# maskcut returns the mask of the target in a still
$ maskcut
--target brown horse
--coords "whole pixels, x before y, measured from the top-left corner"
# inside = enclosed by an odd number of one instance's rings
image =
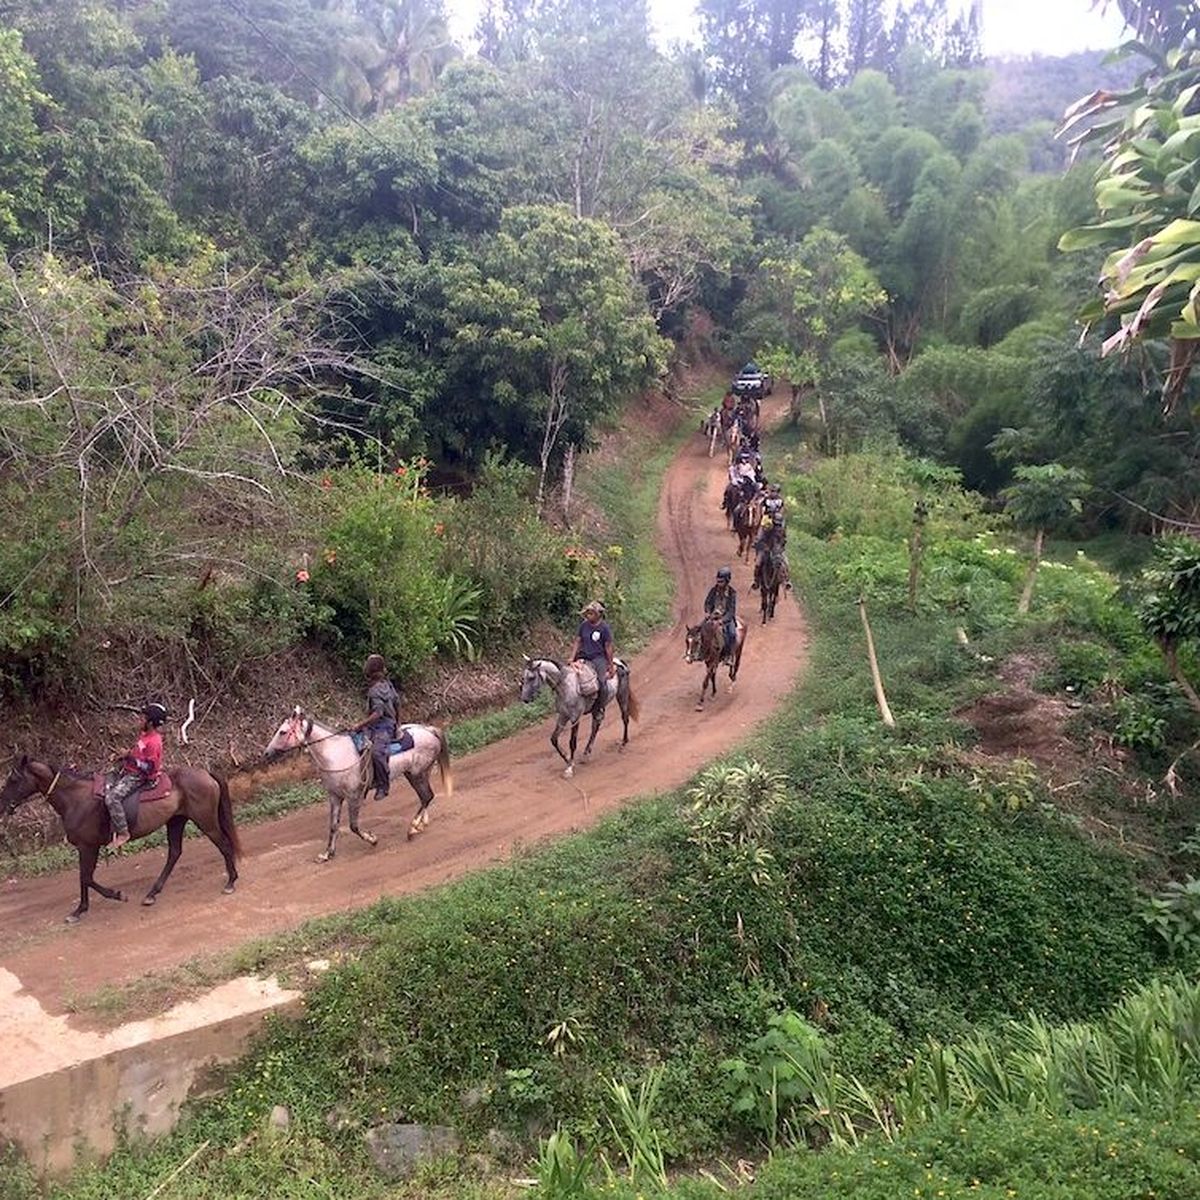
[[[687,628],[685,661],[691,663],[702,661],[707,667],[696,709],[701,712],[707,690],[711,687],[714,698],[717,692],[715,678],[718,667],[723,662],[728,663],[731,688],[736,681],[746,637],[746,626],[739,616],[736,620],[736,632],[733,650],[727,657],[724,652],[725,635],[722,620],[717,617],[708,616],[699,624]]]
[[[763,512],[761,497],[757,495],[750,500],[740,499],[733,511],[732,522],[733,531],[738,540],[738,558],[748,560],[749,555],[762,524]]]
[[[89,910],[89,888],[112,900],[126,900],[122,892],[98,884],[93,878],[100,850],[111,837],[110,818],[102,799],[95,795],[95,777],[52,767],[23,755],[12,769],[0,793],[0,815],[8,816],[34,795],[41,794],[61,818],[68,841],[77,848],[79,862],[80,904],[65,920],[72,925]],[[185,826],[190,818],[222,853],[227,871],[226,895],[233,892],[238,875],[235,863],[241,852],[226,780],[201,769],[178,767],[169,774],[173,785],[167,797],[140,804],[136,824],[129,830],[133,839],[143,838],[165,824],[169,850],[166,865],[141,903],[153,905],[180,857]]]

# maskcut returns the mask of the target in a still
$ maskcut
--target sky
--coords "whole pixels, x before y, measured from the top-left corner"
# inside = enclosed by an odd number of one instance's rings
[[[985,54],[989,56],[1027,55],[1033,53],[1056,55],[1083,49],[1111,48],[1121,41],[1121,22],[1115,15],[1115,6],[1106,16],[1094,11],[1092,0],[983,0],[983,42]],[[665,45],[674,40],[697,40],[693,0],[648,0],[660,44]],[[446,0],[452,32],[459,43],[470,42],[484,0]]]

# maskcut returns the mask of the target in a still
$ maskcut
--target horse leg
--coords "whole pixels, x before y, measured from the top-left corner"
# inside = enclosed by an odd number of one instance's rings
[[[599,730],[603,722],[605,714],[605,708],[601,707],[592,711],[592,723],[590,735],[585,746],[583,755],[585,759],[590,757],[595,740]]]
[[[330,809],[328,842],[325,851],[318,855],[316,861],[321,864],[328,861],[335,857],[341,816],[341,810],[343,801],[340,795],[330,793]]]
[[[356,789],[348,799],[349,819],[349,825],[351,832],[369,845],[373,846],[377,844],[377,837],[373,834],[363,831],[359,827],[359,816],[363,794]]]
[[[567,778],[573,777],[578,735],[578,718],[571,726],[569,742],[570,757],[567,760],[567,766],[563,775]]]
[[[550,737],[551,744],[560,757],[569,766],[571,761],[563,751],[559,743],[559,738],[566,725],[566,721],[560,718],[553,731]]]
[[[407,832],[407,840],[411,840],[428,825],[428,808],[433,799],[433,790],[429,783],[428,771],[418,776],[406,773],[406,778],[418,796],[420,803],[419,807],[411,822]]]
[[[69,924],[76,924],[89,909],[89,889],[93,883],[93,876],[99,853],[99,848],[94,846],[77,847],[79,865],[80,899],[78,906],[64,920]]]
[[[107,899],[117,901],[124,901],[128,898],[119,889],[112,889],[97,882],[94,878],[95,859],[89,876],[88,887]],[[97,848],[96,860],[99,852]]]
[[[168,845],[168,854],[164,868],[141,903],[145,906],[155,905],[157,897],[170,876],[182,851],[182,842],[187,819],[186,815],[180,813],[169,819],[166,826]]]

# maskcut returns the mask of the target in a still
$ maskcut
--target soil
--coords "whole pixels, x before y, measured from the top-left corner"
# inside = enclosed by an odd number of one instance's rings
[[[119,905],[96,897],[84,922],[71,928],[61,922],[78,897],[73,872],[0,884],[0,961],[50,1013],[63,1013],[71,1001],[107,985],[131,984],[147,974],[293,927],[310,918],[369,905],[384,896],[415,892],[505,859],[520,847],[585,828],[635,797],[671,790],[685,782],[708,760],[737,746],[796,683],[807,656],[807,630],[797,603],[782,603],[771,626],[759,627],[749,565],[733,562],[735,548],[720,511],[723,460],[709,458],[698,434],[685,445],[667,472],[659,505],[658,538],[676,581],[672,621],[632,661],[632,683],[643,713],[624,752],[619,747],[620,726],[612,709],[591,761],[581,763],[569,781],[547,740],[549,725],[529,730],[454,763],[454,797],[438,796],[429,830],[411,844],[403,836],[416,804],[407,789],[394,790],[390,802],[367,809],[363,826],[380,838],[375,849],[343,834],[335,862],[319,866],[314,860],[327,835],[325,806],[309,808],[242,830],[245,857],[237,893],[222,897],[223,872],[215,848],[191,840],[157,908],[144,909],[137,902],[161,866],[157,853],[107,859],[100,870],[102,881],[133,896],[135,902]],[[683,663],[685,625],[696,618],[717,566],[731,564],[749,627],[739,681],[734,687],[722,671],[717,697],[695,713],[703,668]],[[271,716],[250,712],[243,723],[259,746],[268,739]],[[763,404],[767,421],[786,415],[787,398],[775,397]]]

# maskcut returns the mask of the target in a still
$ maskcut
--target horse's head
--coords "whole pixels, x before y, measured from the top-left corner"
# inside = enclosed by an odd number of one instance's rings
[[[536,661],[525,655],[520,692],[520,698],[522,702],[528,703],[533,701],[538,694],[544,681]]]
[[[301,706],[296,705],[290,715],[279,727],[265,748],[263,754],[264,759],[271,761],[288,751],[303,746],[312,725],[311,718],[307,718]]]
[[[40,790],[42,785],[30,768],[30,761],[27,755],[22,754],[13,766],[0,792],[0,815],[8,816]]]
[[[703,624],[688,627],[686,633],[686,647],[684,657],[684,662],[693,663],[702,660],[703,656],[701,648],[701,637]]]

